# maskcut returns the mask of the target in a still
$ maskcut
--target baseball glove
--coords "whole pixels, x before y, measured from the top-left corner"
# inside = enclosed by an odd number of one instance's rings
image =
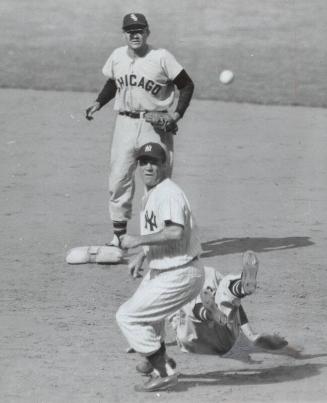
[[[277,350],[282,348],[288,345],[288,342],[282,337],[276,334],[271,335],[269,334],[261,334],[254,342],[255,346],[265,349],[270,350]]]
[[[171,133],[176,134],[178,130],[178,126],[177,124],[169,114],[168,112],[154,111],[149,111],[144,114],[145,121],[151,123],[155,130],[156,130],[162,133]]]

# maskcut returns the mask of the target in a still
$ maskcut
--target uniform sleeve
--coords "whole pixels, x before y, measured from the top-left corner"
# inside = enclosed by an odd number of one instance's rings
[[[116,94],[117,88],[115,81],[112,79],[108,79],[106,83],[101,91],[98,96],[96,100],[96,101],[100,103],[100,107],[102,108],[105,105],[112,99],[114,98]]]
[[[177,194],[168,195],[161,203],[160,206],[160,216],[163,221],[170,221],[173,223],[185,226],[186,219],[185,212],[185,204],[183,199]]]
[[[169,51],[165,50],[164,51],[162,61],[162,67],[169,80],[173,81],[183,69],[183,67],[178,63],[176,59]]]
[[[189,76],[184,69],[177,75],[177,76],[173,81],[173,82],[177,87],[179,90],[179,96],[177,105],[176,110],[180,115],[182,118],[184,114],[189,105],[193,95],[194,89],[194,84],[192,80]]]
[[[102,72],[106,78],[107,77],[109,79],[115,79],[114,74],[113,68],[114,58],[114,53],[112,53],[109,57],[104,66],[103,67]]]

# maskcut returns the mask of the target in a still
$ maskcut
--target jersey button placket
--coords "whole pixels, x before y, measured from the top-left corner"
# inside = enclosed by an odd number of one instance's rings
[[[134,111],[133,98],[132,89],[131,80],[130,78],[134,71],[134,65],[135,61],[134,57],[131,61],[129,69],[129,81],[128,90],[129,96],[130,110],[133,111]]]

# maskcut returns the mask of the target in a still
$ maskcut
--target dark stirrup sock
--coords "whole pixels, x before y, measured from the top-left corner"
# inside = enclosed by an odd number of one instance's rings
[[[119,238],[123,235],[125,235],[127,231],[127,221],[113,221],[113,231],[115,235]]]
[[[228,288],[229,288],[230,291],[235,297],[242,298],[246,295],[242,292],[242,284],[241,279],[237,279],[235,280],[231,280]]]
[[[165,349],[165,345],[163,344],[162,344],[159,350],[149,356],[147,356],[147,358],[152,365],[159,373],[161,377],[167,377],[168,375],[166,369]]]

